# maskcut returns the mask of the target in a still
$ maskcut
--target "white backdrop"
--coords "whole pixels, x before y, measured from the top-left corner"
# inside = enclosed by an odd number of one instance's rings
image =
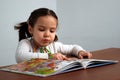
[[[118,47],[120,48],[120,11],[120,0],[58,0],[57,3],[57,10],[59,17],[60,21],[59,26],[59,33],[58,33],[60,37],[59,36],[60,41],[65,42],[63,43],[74,44],[78,44],[82,46],[85,49],[89,51],[90,51],[107,48],[114,47]]]

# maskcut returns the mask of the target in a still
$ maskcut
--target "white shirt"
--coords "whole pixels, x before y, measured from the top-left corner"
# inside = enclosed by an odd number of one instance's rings
[[[33,48],[30,40],[28,39],[24,39],[20,41],[17,48],[16,53],[16,60],[18,63],[24,61],[24,60],[28,60],[32,58],[37,58],[48,59],[48,53],[40,53],[40,48],[39,50],[38,48],[36,52],[33,52]],[[66,55],[68,55],[68,54],[77,56],[78,52],[81,50],[85,51],[83,48],[77,45],[65,45],[60,42],[54,42],[49,45],[45,47],[50,50],[52,54],[58,53],[62,53]]]

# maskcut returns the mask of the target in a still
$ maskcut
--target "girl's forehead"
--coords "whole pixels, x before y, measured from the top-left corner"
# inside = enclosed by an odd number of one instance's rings
[[[43,20],[52,20],[56,21],[58,20],[54,17],[49,15],[45,16],[42,16],[38,17],[38,19]]]
[[[35,28],[35,26],[40,27],[46,27],[53,28],[57,28],[57,20],[52,16],[42,16],[38,18],[34,26]]]
[[[52,16],[43,16],[38,18],[36,23],[41,24],[47,24],[56,25],[57,24],[57,20]]]

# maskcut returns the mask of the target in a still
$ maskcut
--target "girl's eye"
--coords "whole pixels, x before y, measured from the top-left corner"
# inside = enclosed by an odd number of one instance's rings
[[[51,33],[53,33],[57,30],[50,30]]]
[[[39,29],[39,31],[45,31],[45,29]]]

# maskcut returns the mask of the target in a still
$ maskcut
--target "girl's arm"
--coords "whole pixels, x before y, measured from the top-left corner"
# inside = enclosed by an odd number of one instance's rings
[[[16,57],[15,55],[17,63],[27,60],[31,59],[32,58],[37,58],[48,59],[48,54],[44,53],[37,52],[33,52],[33,50],[29,40],[26,39],[22,40],[21,40],[18,45],[16,52]]]
[[[78,57],[79,58],[84,58],[82,57],[87,56],[89,59],[91,57],[90,53],[89,53],[82,48],[81,46],[77,45],[66,45],[59,42],[56,42],[55,44],[56,50],[57,48],[58,53],[62,53],[66,55],[73,55]]]

